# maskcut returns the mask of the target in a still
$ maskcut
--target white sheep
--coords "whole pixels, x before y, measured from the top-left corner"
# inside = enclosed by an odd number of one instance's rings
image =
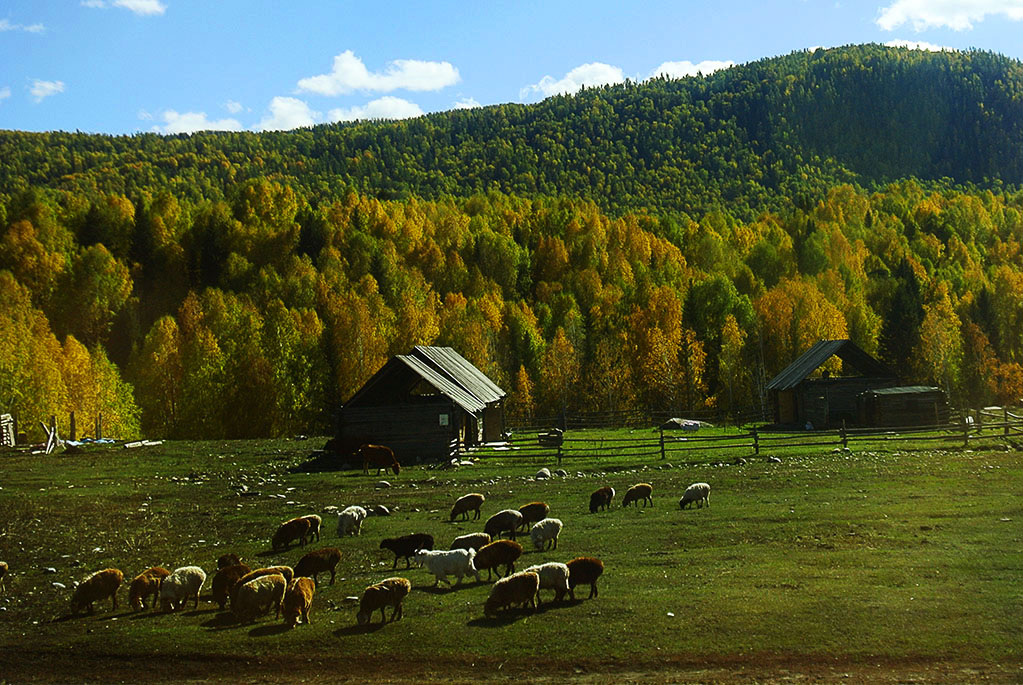
[[[257,616],[266,615],[271,608],[276,608],[275,616],[279,615],[281,603],[284,597],[288,584],[284,576],[278,573],[274,573],[257,577],[242,584],[237,588],[235,596],[232,600],[231,610],[240,622],[254,621]]]
[[[190,598],[194,598],[194,607],[198,608],[199,594],[206,577],[206,573],[202,568],[195,566],[187,566],[176,569],[168,576],[163,579],[160,585],[160,602],[164,611],[172,611],[182,608]]]
[[[340,512],[338,516],[337,533],[339,537],[350,535],[360,535],[362,522],[367,516],[367,510],[360,506],[354,505],[346,508]]]
[[[463,576],[475,575],[478,582],[478,574],[473,563],[476,551],[472,549],[457,549],[453,550],[420,550],[415,557],[415,561],[435,576],[434,588],[442,580],[450,586],[450,582],[445,578],[449,575],[456,576],[460,585]]]
[[[539,565],[535,565],[525,569],[526,572],[535,572],[539,577],[539,589],[553,589],[555,592],[554,600],[560,602],[569,591],[569,569],[566,564],[558,562],[549,562]]]
[[[535,548],[541,550],[548,548],[553,544],[553,549],[557,548],[558,537],[562,529],[563,525],[561,520],[556,518],[546,518],[533,525],[530,531],[530,536]]]
[[[684,509],[695,502],[698,508],[702,508],[704,501],[709,508],[709,499],[710,485],[703,482],[698,482],[690,485],[685,491],[679,502],[680,508]]]

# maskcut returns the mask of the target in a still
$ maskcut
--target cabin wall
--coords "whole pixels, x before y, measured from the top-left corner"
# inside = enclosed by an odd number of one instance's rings
[[[400,462],[414,462],[419,459],[433,461],[450,458],[451,446],[465,429],[474,430],[475,419],[445,398],[438,398],[433,401],[382,407],[343,407],[340,417],[338,436],[343,450],[350,451],[365,443],[382,444],[391,447]]]
[[[802,426],[809,422],[817,429],[834,428],[841,426],[843,421],[849,424],[857,424],[859,417],[857,397],[866,390],[893,387],[896,383],[895,379],[860,377],[844,378],[809,379],[800,384],[796,390],[798,409],[795,423]]]

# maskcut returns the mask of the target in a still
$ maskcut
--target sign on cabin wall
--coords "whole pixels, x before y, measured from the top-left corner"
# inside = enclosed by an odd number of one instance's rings
[[[449,414],[439,414],[439,426],[449,426]]]

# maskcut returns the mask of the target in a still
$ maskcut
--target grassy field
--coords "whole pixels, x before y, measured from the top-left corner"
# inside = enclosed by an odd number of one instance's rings
[[[1023,682],[1023,454],[1005,451],[789,452],[776,464],[762,456],[744,463],[670,464],[671,460],[612,457],[566,460],[567,478],[532,479],[542,462],[497,451],[455,471],[408,465],[398,477],[310,469],[309,455],[322,441],[174,442],[138,450],[98,449],[72,456],[0,456],[0,557],[12,567],[0,603],[0,681],[137,680],[445,680],[469,682],[492,678],[595,682],[765,682],[800,674],[814,681],[857,679],[936,682]],[[516,567],[592,554],[605,562],[599,597],[510,613],[494,620],[482,616],[490,583],[433,588],[433,578],[423,569],[397,569],[414,583],[401,622],[359,628],[345,598],[391,574],[392,553],[379,549],[380,539],[412,532],[430,532],[444,549],[456,535],[481,530],[483,521],[448,523],[448,510],[456,497],[475,490],[487,496],[483,515],[542,499],[565,525],[557,551],[527,551]],[[200,565],[212,574],[218,554],[234,550],[250,565],[295,564],[305,551],[327,544],[344,550],[336,584],[318,586],[310,623],[288,631],[271,618],[240,626],[209,601],[207,584],[201,606],[174,614],[128,612],[125,588],[116,613],[104,602],[93,616],[69,617],[72,584],[95,570],[117,566],[129,578],[150,566]],[[338,539],[328,516],[322,542],[273,554],[268,539],[281,520],[346,504],[387,505],[394,515],[366,519],[361,537]],[[711,507],[680,512],[677,501],[687,484],[702,480],[712,484]],[[654,508],[621,508],[619,499],[629,485],[645,481],[654,485]],[[619,491],[613,510],[590,515],[589,493],[605,483]],[[374,487],[384,477],[393,487]]]

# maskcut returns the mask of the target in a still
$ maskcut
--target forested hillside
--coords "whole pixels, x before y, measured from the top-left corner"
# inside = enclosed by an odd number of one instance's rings
[[[390,356],[418,343],[452,345],[508,389],[518,410],[744,408],[756,403],[760,385],[819,337],[849,337],[917,381],[946,386],[957,403],[1017,399],[1023,394],[1023,192],[1023,71],[1019,62],[986,53],[933,53],[863,46],[774,58],[701,77],[594,89],[532,105],[502,105],[399,122],[328,126],[282,133],[207,133],[181,137],[0,132],[0,411],[16,411],[26,424],[74,409],[85,426],[98,411],[122,435],[229,437],[323,431],[334,409]]]

